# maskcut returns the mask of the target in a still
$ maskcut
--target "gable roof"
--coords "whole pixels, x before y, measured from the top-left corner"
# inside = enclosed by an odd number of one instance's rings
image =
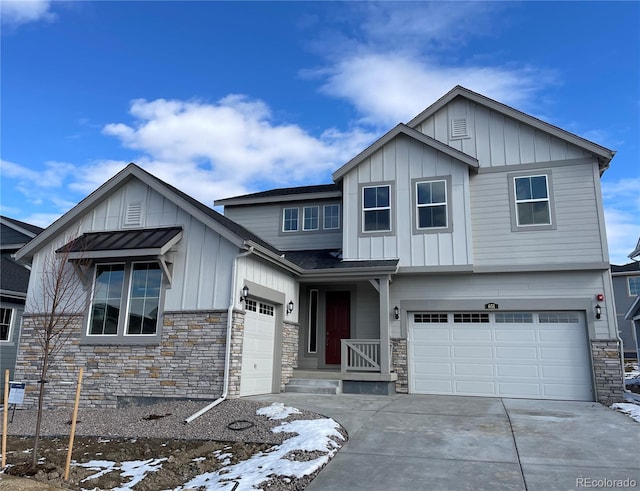
[[[44,230],[43,229],[34,225],[7,217],[3,216],[0,216],[0,246],[3,250],[16,249],[20,248]]]
[[[26,298],[26,294],[29,280],[30,272],[27,268],[13,260],[10,254],[2,254],[0,261],[0,268],[2,272],[0,275],[0,295],[5,296],[22,299]]]
[[[597,156],[601,173],[608,168],[611,160],[615,154],[614,151],[583,138],[504,104],[458,85],[407,123],[410,127],[414,128],[418,126],[425,120],[457,97],[463,97],[481,105],[552,135],[590,152]]]
[[[339,181],[346,174],[375,152],[391,141],[399,135],[405,135],[410,138],[422,143],[451,157],[466,164],[470,167],[476,169],[479,167],[478,160],[433,138],[430,137],[402,123],[400,123],[388,132],[333,173],[332,177],[335,182]]]
[[[149,173],[132,162],[122,170],[81,201],[73,208],[57,220],[34,239],[16,253],[16,259],[30,259],[34,253],[55,237],[61,231],[70,226],[90,209],[109,196],[116,189],[135,177],[178,206],[184,209],[231,242],[239,247],[246,247],[248,242],[269,252],[274,257],[281,256],[281,252],[248,230],[183,192]]]
[[[221,205],[225,206],[288,201],[325,199],[341,197],[342,193],[340,187],[335,184],[325,184],[321,185],[316,185],[293,187],[275,189],[233,197],[215,200],[214,205],[216,206]]]

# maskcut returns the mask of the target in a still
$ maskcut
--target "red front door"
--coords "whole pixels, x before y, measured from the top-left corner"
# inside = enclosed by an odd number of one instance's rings
[[[326,336],[325,359],[326,364],[341,364],[341,339],[348,339],[350,336],[350,292],[346,291],[340,291],[336,292],[326,292]]]

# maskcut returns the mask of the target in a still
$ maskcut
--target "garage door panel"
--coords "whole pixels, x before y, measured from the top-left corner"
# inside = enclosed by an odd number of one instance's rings
[[[448,346],[418,346],[414,348],[414,355],[420,358],[451,358],[452,354],[452,348]]]
[[[496,395],[496,390],[495,383],[488,381],[455,381],[455,387],[456,393],[460,395],[470,395],[487,394]]]
[[[492,343],[492,332],[488,329],[463,329],[457,329],[452,331],[451,339],[455,342],[476,343]]]
[[[511,330],[509,329],[501,328],[495,330],[495,338],[496,342],[524,343],[535,342],[536,340],[536,332],[532,329],[515,329]]]
[[[423,324],[421,327],[414,329],[414,339],[416,342],[425,341],[450,341],[450,333],[448,329],[435,329],[425,328]]]
[[[463,346],[457,345],[459,346],[453,346],[453,353],[454,357],[458,359],[462,358],[477,359],[475,358],[488,359],[493,359],[493,349],[489,346],[481,346],[467,345]]]
[[[486,364],[474,363],[469,363],[465,364],[454,364],[454,375],[459,376],[475,377],[486,376],[493,377],[494,373],[493,364],[485,363]]]
[[[538,359],[538,352],[536,347],[524,347],[511,346],[507,347],[495,347],[496,354],[496,358],[500,360],[505,359],[517,359],[534,360]]]
[[[593,400],[593,392],[587,335],[583,314],[572,312],[544,316],[545,324],[538,323],[538,313],[528,313],[524,315],[500,316],[501,323],[496,323],[494,314],[489,314],[489,322],[473,323],[466,320],[462,323],[453,322],[455,316],[448,314],[449,323],[428,324],[413,324],[414,315],[409,315],[409,365],[410,391],[420,393],[427,393],[584,400]],[[525,319],[520,323],[504,323],[505,319]],[[565,319],[579,320],[578,324],[568,324]]]
[[[541,387],[539,383],[527,383],[523,381],[516,381],[512,382],[502,382],[498,384],[498,395],[502,396],[517,397],[538,397],[542,396]]]
[[[502,363],[497,365],[496,372],[499,377],[528,377],[539,378],[541,374],[538,365],[524,364],[516,364],[510,363],[508,364]]]

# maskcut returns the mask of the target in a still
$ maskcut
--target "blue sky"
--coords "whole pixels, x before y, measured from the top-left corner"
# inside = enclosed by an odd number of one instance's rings
[[[277,187],[331,182],[331,173],[399,122],[406,122],[458,83],[618,152],[602,180],[611,262],[624,264],[640,236],[640,2],[382,2],[171,2],[0,0],[1,13],[1,214],[45,227],[131,161],[210,205],[216,199]]]

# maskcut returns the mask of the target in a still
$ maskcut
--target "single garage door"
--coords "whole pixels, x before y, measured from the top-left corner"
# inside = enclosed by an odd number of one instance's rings
[[[409,314],[409,383],[411,393],[446,394],[570,400],[593,400],[593,389],[586,327],[583,314],[579,312],[556,312],[452,313],[417,312]]]
[[[247,298],[245,306],[245,322],[242,355],[242,362],[240,388],[240,395],[244,396],[271,393],[273,386],[273,373],[275,338],[275,309],[273,305],[253,300]]]

